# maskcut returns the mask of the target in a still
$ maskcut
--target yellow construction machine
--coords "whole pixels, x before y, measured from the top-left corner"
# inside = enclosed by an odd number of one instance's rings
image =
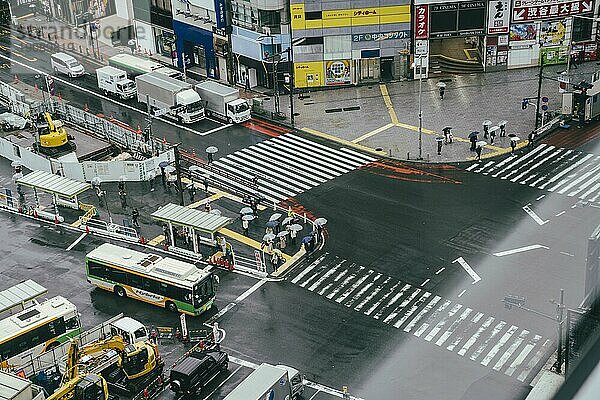
[[[53,120],[49,112],[43,112],[38,118],[38,131],[39,141],[36,145],[38,151],[46,155],[55,156],[63,153],[67,153],[75,150],[75,144],[70,141],[70,138],[63,125],[62,121],[58,120]]]

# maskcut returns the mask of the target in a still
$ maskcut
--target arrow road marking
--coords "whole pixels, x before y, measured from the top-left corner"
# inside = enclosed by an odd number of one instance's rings
[[[539,224],[541,226],[550,221],[548,220],[543,220],[530,208],[530,204],[529,204],[521,208],[533,218],[535,222]]]
[[[481,278],[470,266],[464,259],[463,257],[460,257],[455,260],[451,263],[455,263],[458,262],[472,278],[473,280],[472,284],[474,284],[480,281],[482,279]]]
[[[533,245],[532,245],[514,249],[504,251],[496,253],[493,253],[494,256],[500,257],[514,254],[531,250],[543,248],[544,249],[549,249],[549,247],[537,244]]]

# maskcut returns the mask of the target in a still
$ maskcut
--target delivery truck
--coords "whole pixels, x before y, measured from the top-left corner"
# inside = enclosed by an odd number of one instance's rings
[[[264,399],[275,400],[284,400],[297,399],[301,396],[304,389],[304,379],[297,370],[291,367],[280,365],[272,365],[263,363],[232,391],[226,396],[224,400],[260,400]]]
[[[157,72],[151,72],[136,77],[137,95],[138,101],[150,106],[151,110],[155,112],[155,115],[168,117],[187,124],[196,122],[204,118],[204,108],[200,95],[196,92],[191,84],[172,78]]]
[[[135,82],[128,78],[126,72],[117,68],[110,66],[104,66],[96,70],[98,86],[103,92],[106,95],[112,95],[117,96],[124,100],[127,99],[134,98],[136,94]]]
[[[249,104],[245,100],[240,98],[238,89],[227,86],[214,81],[205,81],[196,85],[196,90],[201,97],[205,107],[205,111],[208,116],[213,116],[231,123],[240,123],[251,119]]]

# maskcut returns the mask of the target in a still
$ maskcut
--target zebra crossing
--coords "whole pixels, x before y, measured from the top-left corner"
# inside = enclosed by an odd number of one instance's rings
[[[553,341],[512,324],[484,314],[464,305],[433,294],[423,289],[325,252],[313,260],[306,260],[295,268],[287,278],[291,283],[348,308],[422,339],[481,365],[515,378],[522,382],[532,379],[537,372],[536,366],[545,361],[553,350]]]
[[[259,177],[259,193],[269,200],[277,202],[287,199],[376,160],[377,159],[344,147],[338,149],[332,148],[294,134],[288,133],[256,144],[240,150],[218,159],[212,163],[223,170],[250,180],[255,176]],[[220,176],[218,178],[233,186],[246,190],[241,184]]]
[[[600,156],[541,143],[528,153],[517,157],[508,156],[500,161],[483,161],[472,164],[466,170],[474,173],[478,173],[520,184],[572,197],[591,202],[600,202]]]

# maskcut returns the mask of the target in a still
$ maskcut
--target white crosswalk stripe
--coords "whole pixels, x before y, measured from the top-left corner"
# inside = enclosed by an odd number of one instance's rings
[[[296,267],[287,279],[296,285],[376,320],[438,346],[483,366],[500,372],[504,369],[506,374],[524,382],[542,362],[543,357],[549,354],[550,340],[543,340],[541,335],[530,335],[530,331],[486,315],[462,304],[434,295],[430,292],[374,270],[325,253],[313,261],[308,260]]]
[[[238,176],[250,181],[256,176],[258,180],[258,192],[270,201],[279,202],[299,194],[378,159],[346,148],[335,149],[292,133],[288,133],[253,145],[222,157],[212,162],[214,166],[230,175]],[[247,192],[254,192],[254,190],[235,180],[217,172],[211,174],[214,179]]]
[[[490,161],[486,163],[477,162],[467,167],[466,171],[477,173],[540,189],[559,194],[577,198],[586,201],[595,202],[600,196],[600,157],[574,150],[554,147],[542,143],[526,154],[517,156],[508,156],[503,160],[497,163]]]

